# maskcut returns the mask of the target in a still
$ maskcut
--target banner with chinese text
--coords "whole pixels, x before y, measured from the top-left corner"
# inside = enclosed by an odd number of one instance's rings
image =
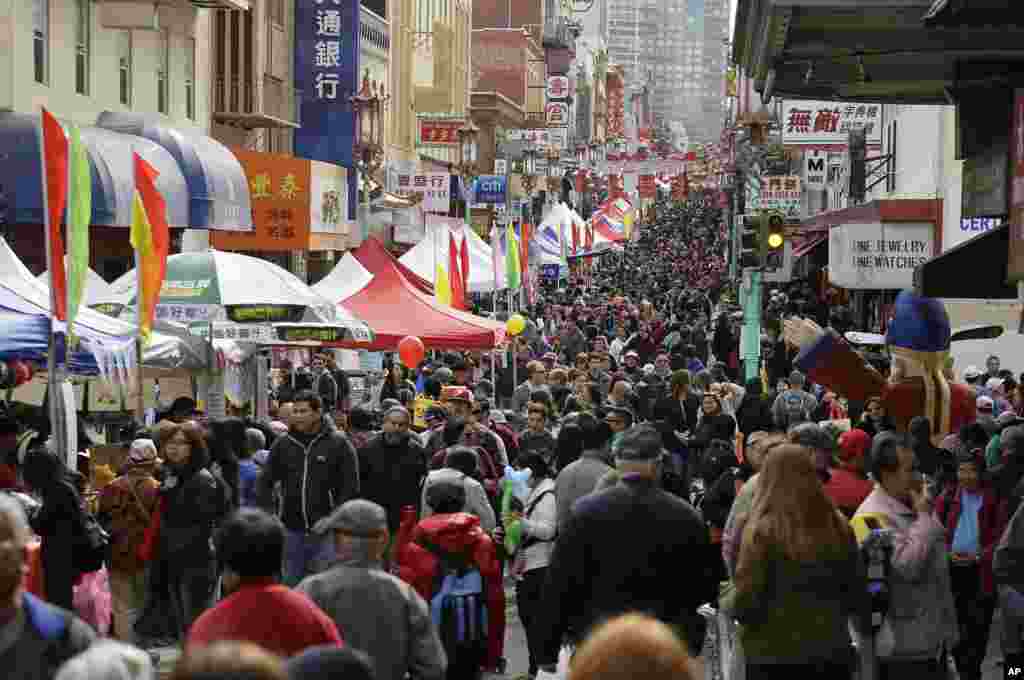
[[[455,146],[459,144],[458,130],[465,124],[462,120],[452,120],[424,119],[418,119],[419,143],[425,145],[434,145]]]
[[[882,104],[849,104],[833,102],[788,100],[783,102],[783,144],[837,150],[846,148],[850,129],[865,128],[868,147],[881,145],[882,125]]]
[[[450,206],[450,177],[449,173],[429,172],[425,173],[421,172],[410,175],[401,173],[398,178],[399,192],[423,194],[422,209],[427,212],[439,212],[448,213]]]

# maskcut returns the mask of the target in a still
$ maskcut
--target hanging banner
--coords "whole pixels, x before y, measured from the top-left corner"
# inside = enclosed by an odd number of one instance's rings
[[[569,108],[567,104],[563,102],[551,102],[546,105],[545,110],[547,124],[551,127],[566,127],[569,122]]]
[[[565,76],[548,76],[546,93],[548,101],[557,100],[564,100],[569,96],[570,86],[569,78]]]
[[[446,173],[419,173],[411,175],[399,175],[398,180],[399,191],[419,194],[423,194],[422,209],[428,212],[448,212],[450,201],[450,175]]]
[[[620,76],[616,73],[608,73],[606,80],[607,117],[606,134],[606,139],[614,139],[622,137],[625,133],[624,122],[624,84]]]
[[[642,198],[657,198],[657,189],[656,176],[652,174],[641,174],[638,178],[638,186],[639,196]]]
[[[419,144],[438,146],[457,146],[459,142],[458,130],[464,126],[464,121],[447,119],[440,120],[436,119],[418,119]]]
[[[760,200],[757,208],[764,210],[775,210],[783,212],[787,218],[799,218],[801,214],[801,201],[800,180],[799,176],[770,176],[761,178]]]

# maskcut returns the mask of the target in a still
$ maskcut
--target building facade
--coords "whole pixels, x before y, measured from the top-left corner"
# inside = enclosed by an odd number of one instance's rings
[[[691,141],[705,143],[718,141],[724,117],[724,82],[728,56],[729,0],[606,0],[607,34],[610,61],[624,66],[627,87],[634,87],[650,82],[654,84],[651,94],[651,108],[657,120],[669,125],[675,122],[683,124]]]

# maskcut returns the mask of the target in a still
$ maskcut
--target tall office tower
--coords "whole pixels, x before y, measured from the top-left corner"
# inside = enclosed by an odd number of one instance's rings
[[[724,79],[728,56],[729,0],[605,0],[607,4],[609,61],[624,65],[627,89],[646,83],[651,87],[651,103],[655,119],[667,125],[682,123],[691,142],[713,142],[719,139],[724,113]]]

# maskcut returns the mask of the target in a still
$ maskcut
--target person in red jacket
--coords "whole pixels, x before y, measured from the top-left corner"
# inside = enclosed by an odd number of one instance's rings
[[[993,558],[995,548],[1007,523],[1006,504],[991,486],[984,482],[985,464],[983,452],[976,448],[973,452],[961,452],[957,458],[957,485],[936,499],[935,511],[945,530],[946,543],[950,556],[950,578],[961,635],[960,642],[952,651],[961,680],[981,680],[981,668],[986,652],[995,603],[993,580]]]
[[[830,477],[824,486],[825,493],[847,518],[851,518],[861,504],[871,493],[875,485],[865,476],[865,464],[866,454],[871,444],[871,436],[859,429],[853,429],[841,434],[839,442],[839,465],[830,469]]]
[[[439,560],[432,548],[438,548],[448,554],[458,556],[475,565],[484,581],[488,622],[487,653],[483,668],[489,670],[499,670],[505,665],[502,658],[505,627],[505,598],[501,569],[494,541],[480,527],[478,517],[460,511],[465,502],[465,490],[461,485],[441,483],[429,488],[426,502],[435,513],[409,529],[415,518],[411,513],[404,514],[395,551],[399,577],[408,583],[429,603],[436,594]],[[454,661],[449,659],[450,673]]]
[[[280,572],[284,554],[285,534],[283,525],[274,517],[257,509],[243,508],[226,520],[217,536],[217,555],[224,565],[223,588],[231,594],[198,617],[190,629],[186,644],[188,648],[207,645],[220,641],[250,641],[284,658],[296,655],[308,648],[326,645],[341,646],[342,638],[333,620],[306,595],[277,583],[274,575]]]

